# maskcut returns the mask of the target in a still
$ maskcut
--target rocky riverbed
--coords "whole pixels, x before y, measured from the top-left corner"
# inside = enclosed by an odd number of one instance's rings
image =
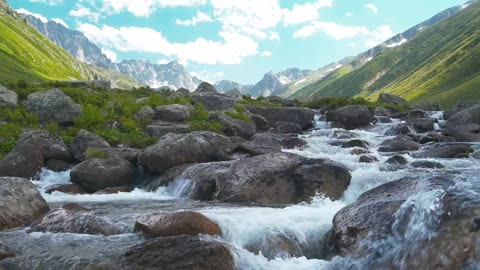
[[[24,134],[13,152],[0,162],[1,181],[0,190],[0,269],[234,269],[282,270],[293,269],[478,269],[480,265],[480,154],[480,106],[460,106],[449,112],[437,111],[430,106],[399,113],[379,108],[373,114],[366,106],[351,106],[325,112],[296,108],[248,108],[256,122],[253,130],[264,132],[258,133],[230,119],[224,119],[231,137],[203,131],[163,135],[155,145],[142,150],[112,148],[100,137],[81,130],[70,147],[48,132],[29,131]],[[93,146],[104,149],[106,158],[85,158],[86,149]],[[189,109],[177,107],[157,109],[178,116]],[[388,102],[403,102],[389,96],[382,96]],[[28,177],[34,176],[33,181],[8,176]],[[75,159],[82,163],[71,165],[69,161]]]

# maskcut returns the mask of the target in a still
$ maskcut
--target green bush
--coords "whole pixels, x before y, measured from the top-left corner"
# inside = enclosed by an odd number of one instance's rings
[[[223,126],[220,122],[213,120],[209,119],[209,115],[208,111],[206,111],[203,105],[204,104],[198,104],[194,106],[194,111],[190,118],[190,123],[192,132],[193,131],[210,131],[215,132],[221,134],[223,134]]]
[[[91,159],[95,158],[102,159],[107,159],[108,157],[106,153],[100,149],[94,148],[88,148],[85,153],[86,159]]]
[[[247,115],[246,110],[242,105],[236,105],[235,107],[235,111],[237,112],[231,112],[229,111],[225,113],[227,116],[243,121],[248,123],[253,124],[253,122],[251,118]]]

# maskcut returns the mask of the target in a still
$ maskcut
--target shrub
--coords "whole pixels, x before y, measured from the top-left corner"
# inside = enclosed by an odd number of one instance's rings
[[[235,111],[237,112],[231,112],[229,111],[224,114],[228,115],[230,117],[243,121],[248,123],[253,124],[253,122],[251,118],[247,115],[246,110],[243,106],[239,105],[236,105],[235,107]]]
[[[210,131],[215,132],[221,134],[223,134],[223,126],[220,122],[213,120],[209,119],[209,115],[208,111],[206,111],[203,105],[204,104],[198,104],[194,106],[194,111],[190,119],[191,130],[194,131]]]
[[[102,159],[107,159],[108,157],[106,153],[100,149],[96,148],[88,148],[85,153],[86,158],[89,159],[95,158]]]

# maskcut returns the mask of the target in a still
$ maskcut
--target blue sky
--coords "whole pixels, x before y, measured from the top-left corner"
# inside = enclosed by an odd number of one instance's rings
[[[467,0],[404,0],[400,1],[382,0],[178,0],[7,0],[14,9],[33,13],[46,19],[64,23],[71,29],[82,31],[88,38],[102,48],[109,57],[117,61],[128,59],[142,59],[157,63],[163,63],[170,60],[179,60],[190,72],[210,81],[225,79],[233,80],[244,84],[258,82],[267,71],[277,72],[292,67],[307,69],[316,69],[351,55],[355,55],[424,20],[447,8],[463,3]]]

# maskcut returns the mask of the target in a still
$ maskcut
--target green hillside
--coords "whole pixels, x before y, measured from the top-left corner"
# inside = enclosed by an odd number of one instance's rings
[[[64,50],[58,47],[53,43],[28,24],[8,7],[3,5],[0,9],[0,63],[0,81],[13,81],[22,79],[38,81],[55,80],[88,79],[92,77],[92,73],[87,66],[79,62]]]
[[[476,2],[461,12],[449,19],[421,32],[418,36],[405,44],[379,55],[362,67],[328,83],[321,83],[301,89],[295,96],[302,99],[332,96],[359,96],[374,99],[382,92],[394,93],[414,102],[419,101],[432,101],[449,107],[460,99],[480,99],[480,2]]]
[[[349,66],[341,67],[330,73],[321,80],[315,82],[315,83],[308,85],[301,89],[301,92],[297,92],[292,95],[293,98],[309,98],[315,95],[317,90],[317,89],[326,87],[331,83],[340,78],[346,75],[351,72],[353,69],[349,64]]]
[[[110,69],[106,69],[101,67],[95,66],[89,66],[89,68],[93,70],[98,76],[100,79],[105,80],[109,80],[111,83],[112,88],[124,89],[129,90],[133,88],[137,88],[141,86],[141,85],[136,79],[131,76],[127,74],[121,73]]]

